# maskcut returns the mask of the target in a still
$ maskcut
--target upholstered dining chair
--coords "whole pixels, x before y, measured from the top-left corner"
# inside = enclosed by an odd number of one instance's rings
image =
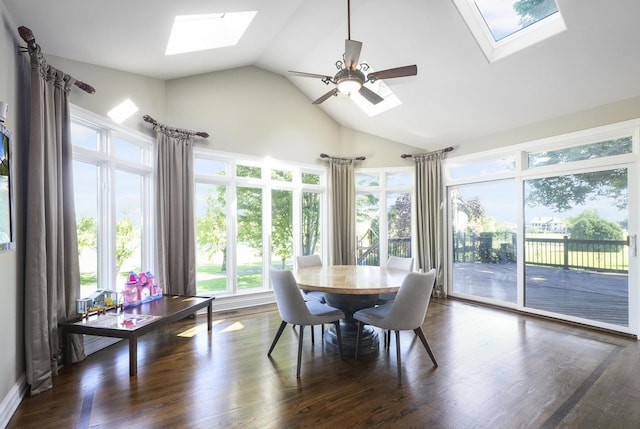
[[[393,256],[390,256],[387,261],[386,268],[391,269],[403,270],[408,272],[412,271],[413,265],[413,258],[409,258]],[[385,304],[394,300],[396,296],[396,292],[392,293],[379,294],[377,304],[380,305]]]
[[[438,365],[421,327],[425,319],[437,271],[433,269],[426,273],[409,272],[405,278],[394,301],[383,305],[359,310],[352,317],[358,321],[358,329],[355,354],[356,360],[358,356],[362,325],[366,324],[388,330],[395,330],[396,343],[398,385],[402,385],[401,367],[400,330],[412,330],[420,339],[436,368]]]
[[[316,266],[322,266],[323,264],[321,259],[319,255],[313,255],[297,256],[297,267],[302,268]],[[322,292],[310,291],[303,291],[304,296],[306,300],[315,300],[322,303],[326,302],[324,294]]]
[[[327,323],[335,324],[340,356],[342,359],[342,340],[340,330],[340,320],[345,318],[345,314],[339,309],[314,301],[305,301],[300,293],[295,279],[291,271],[270,269],[270,277],[279,313],[282,320],[267,355],[270,356],[284,329],[288,323],[300,326],[296,377],[300,379],[301,359],[303,343],[304,327],[317,325]]]
[[[323,265],[321,257],[316,254],[311,255],[296,256],[297,262],[297,267],[302,268],[316,266],[321,266]],[[326,301],[324,293],[316,291],[301,291],[305,300],[305,301],[309,301],[314,300],[324,304]],[[313,326],[311,329],[312,339],[312,343],[316,342],[315,341]],[[324,325],[321,325],[321,335],[324,336]]]

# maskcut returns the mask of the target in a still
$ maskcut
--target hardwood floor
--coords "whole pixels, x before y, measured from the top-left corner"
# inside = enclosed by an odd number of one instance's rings
[[[316,329],[316,344],[312,346],[310,335],[305,335],[301,380],[296,380],[297,330],[287,327],[270,359],[265,355],[281,320],[274,306],[215,314],[212,334],[206,331],[206,316],[183,320],[139,338],[138,376],[129,378],[127,344],[122,341],[88,357],[85,361],[62,369],[51,391],[24,399],[7,428],[279,428],[555,428],[631,428],[640,427],[640,346],[638,340],[450,299],[432,301],[423,328],[440,366],[436,370],[418,339],[410,332],[402,332],[403,386],[397,386],[395,346],[362,360],[340,360],[337,355],[324,349]]]

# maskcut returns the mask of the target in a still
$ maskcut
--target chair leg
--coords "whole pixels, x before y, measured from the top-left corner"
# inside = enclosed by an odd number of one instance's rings
[[[270,356],[271,353],[279,339],[283,331],[287,324],[287,322],[283,321],[282,320],[281,324],[278,329],[274,339],[269,350],[267,355]]]
[[[339,320],[334,322],[334,323],[336,330],[337,338],[338,342],[339,354],[342,361],[343,359],[342,340],[340,326],[340,322]]]
[[[402,385],[401,368],[401,360],[400,339],[400,332],[395,330],[396,342],[397,366],[398,381],[398,385]]]
[[[310,326],[311,332],[311,343],[314,344],[315,344],[315,343],[314,326],[312,325]]]
[[[355,353],[355,360],[357,360],[359,355],[359,350],[360,340],[362,328],[362,322],[360,321],[358,321],[357,332],[356,340]]]
[[[426,338],[420,326],[419,328],[414,329],[415,334],[419,337],[424,346],[432,361],[435,367],[439,367],[434,356],[429,346]]]
[[[299,340],[298,351],[297,366],[297,370],[296,377],[300,379],[301,365],[301,356],[303,347],[303,343],[304,325],[300,325]],[[313,329],[313,325],[311,328]]]

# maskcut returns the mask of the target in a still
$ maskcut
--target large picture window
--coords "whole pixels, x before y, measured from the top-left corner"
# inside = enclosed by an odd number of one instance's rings
[[[198,294],[234,295],[265,291],[268,287],[268,266],[292,270],[296,255],[318,254],[325,259],[324,251],[326,183],[326,171],[322,168],[284,163],[269,165],[262,160],[236,156],[200,149],[195,152],[196,220],[196,281]]]
[[[154,267],[153,252],[152,182],[153,178],[152,161],[153,141],[149,137],[117,127],[108,121],[76,108],[72,116],[71,133],[74,160],[73,165],[75,201],[82,297],[88,296],[97,289],[121,290],[126,282],[128,272],[152,271]]]
[[[384,170],[360,169],[355,172],[356,192],[356,215],[357,265],[369,265],[384,266],[389,256],[412,257],[412,213],[413,173],[411,169]]]

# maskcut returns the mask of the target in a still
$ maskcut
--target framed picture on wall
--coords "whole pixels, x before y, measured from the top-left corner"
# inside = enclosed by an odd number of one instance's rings
[[[14,246],[15,235],[13,223],[13,195],[11,177],[11,132],[0,124],[0,134],[1,138],[0,147],[0,251],[13,250]]]

